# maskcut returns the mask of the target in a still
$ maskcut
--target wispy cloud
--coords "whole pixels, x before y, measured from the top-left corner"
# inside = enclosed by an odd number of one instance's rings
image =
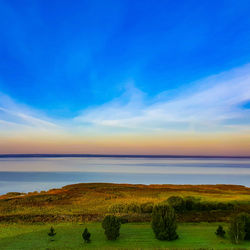
[[[171,98],[164,97],[164,93],[152,100],[147,100],[146,95],[132,85],[129,85],[125,93],[121,97],[114,100],[101,106],[83,111],[79,116],[74,119],[75,122],[84,126],[92,125],[94,127],[106,129],[108,128],[121,130],[126,129],[140,131],[144,130],[151,131],[171,131],[175,130],[180,131],[220,131],[246,129],[250,129],[250,110],[242,108],[242,103],[250,100],[250,64],[243,67],[235,69],[195,82],[189,90],[184,90]]]
[[[2,132],[11,131],[15,131],[19,132],[24,130],[29,131],[33,130],[36,131],[47,131],[52,129],[55,130],[60,128],[59,125],[52,121],[40,112],[36,110],[34,110],[27,106],[20,104],[16,103],[16,102],[6,95],[0,93],[0,126]]]
[[[173,95],[161,93],[151,100],[145,93],[136,88],[134,83],[127,84],[123,95],[107,103],[81,111],[80,114],[72,119],[63,120],[57,120],[50,118],[38,111],[24,105],[19,104],[6,95],[0,93],[0,126],[2,133],[8,131],[30,131],[60,133],[71,134],[80,133],[84,135],[89,132],[100,133],[107,133],[114,132],[121,133],[170,132],[174,131],[191,132],[215,132],[250,131],[250,110],[246,108],[242,105],[250,100],[250,64],[245,66],[204,79],[191,84],[189,89],[184,89]]]

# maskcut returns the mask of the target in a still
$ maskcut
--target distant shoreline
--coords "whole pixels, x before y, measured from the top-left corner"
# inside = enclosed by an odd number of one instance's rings
[[[90,157],[111,158],[227,158],[246,159],[250,159],[250,156],[215,156],[211,155],[207,156],[201,155],[139,155],[119,154],[113,154],[115,155],[109,154],[0,154],[0,158],[54,158],[75,157],[87,157],[92,158]]]

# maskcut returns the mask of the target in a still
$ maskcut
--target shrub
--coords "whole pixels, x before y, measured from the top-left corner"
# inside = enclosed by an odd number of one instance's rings
[[[174,240],[178,238],[178,236],[176,232],[177,227],[175,211],[174,210],[171,206],[167,205],[158,205],[154,207],[152,215],[152,228],[154,232],[156,238],[160,240],[167,240],[169,241]]]
[[[111,213],[152,213],[153,208],[153,204],[152,202],[148,202],[140,204],[139,204],[132,202],[133,203],[125,204],[114,204],[109,207],[108,211]]]
[[[224,237],[225,235],[225,231],[221,225],[219,225],[215,233],[216,235],[220,237]]]
[[[87,228],[85,228],[84,232],[82,234],[83,239],[85,243],[89,243],[90,242],[90,238],[91,234],[89,232]]]
[[[185,202],[183,198],[178,196],[172,196],[167,199],[168,204],[174,208],[177,212],[181,212],[185,210]]]
[[[246,234],[245,231],[245,223],[244,217],[240,214],[232,218],[232,219],[230,223],[229,230],[229,235],[232,242],[236,244],[240,243],[241,240],[244,240]]]
[[[48,234],[51,238],[51,241],[54,241],[54,237],[56,234],[55,229],[51,226],[50,230]]]
[[[104,219],[102,223],[102,226],[105,231],[105,234],[108,240],[115,240],[119,237],[120,233],[120,228],[121,224],[119,219],[115,216],[111,215],[107,215]]]

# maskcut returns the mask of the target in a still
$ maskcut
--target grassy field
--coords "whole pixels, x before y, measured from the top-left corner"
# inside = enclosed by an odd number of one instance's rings
[[[109,210],[113,206],[127,206],[131,204],[135,204],[139,205],[149,203],[153,205],[166,201],[168,197],[176,195],[184,198],[190,196],[200,199],[201,201],[224,202],[237,202],[241,204],[240,209],[247,212],[250,211],[250,188],[242,186],[228,185],[139,185],[121,184],[99,183],[88,183],[84,184],[78,184],[66,186],[60,189],[55,189],[45,192],[36,192],[25,194],[12,193],[0,196],[0,222],[69,222],[98,221],[102,220],[103,216],[108,213],[113,211]],[[186,214],[182,216],[181,222],[211,221],[228,221],[233,211],[227,211],[221,212],[219,211],[212,214],[207,212]],[[136,214],[133,216],[129,214],[130,222],[144,222],[151,219],[149,215],[144,214],[140,220],[135,219],[140,217]]]
[[[53,225],[56,230],[57,234],[55,237],[55,241],[50,241],[47,233],[51,225],[47,224],[41,225],[34,224],[30,225],[26,224],[0,224],[0,250],[9,249],[76,249],[91,248],[96,249],[100,248],[104,249],[160,249],[158,248],[180,249],[250,249],[250,242],[244,242],[239,245],[235,245],[231,244],[227,236],[224,240],[218,237],[214,233],[219,223],[187,223],[179,224],[178,233],[180,237],[178,240],[171,242],[165,242],[156,240],[153,234],[149,223],[130,223],[122,225],[120,238],[116,241],[107,241],[100,223],[76,224],[73,224],[66,223]],[[81,234],[86,226],[92,234],[91,238],[92,240],[90,244],[83,243]],[[222,224],[226,230],[227,228],[227,224]]]

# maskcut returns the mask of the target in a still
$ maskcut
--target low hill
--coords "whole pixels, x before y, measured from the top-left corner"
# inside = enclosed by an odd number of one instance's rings
[[[170,196],[179,196],[185,201],[190,198],[196,205],[187,211],[179,211],[178,216],[178,221],[227,221],[232,214],[241,211],[250,211],[250,188],[244,186],[234,185],[142,185],[122,184],[100,183],[83,183],[79,184],[69,185],[58,189],[54,189],[47,191],[26,193],[10,193],[0,196],[0,221],[11,222],[18,222],[22,221],[27,222],[76,221],[100,221],[106,213],[115,213],[127,221],[150,221],[152,207],[156,204],[166,202]]]

